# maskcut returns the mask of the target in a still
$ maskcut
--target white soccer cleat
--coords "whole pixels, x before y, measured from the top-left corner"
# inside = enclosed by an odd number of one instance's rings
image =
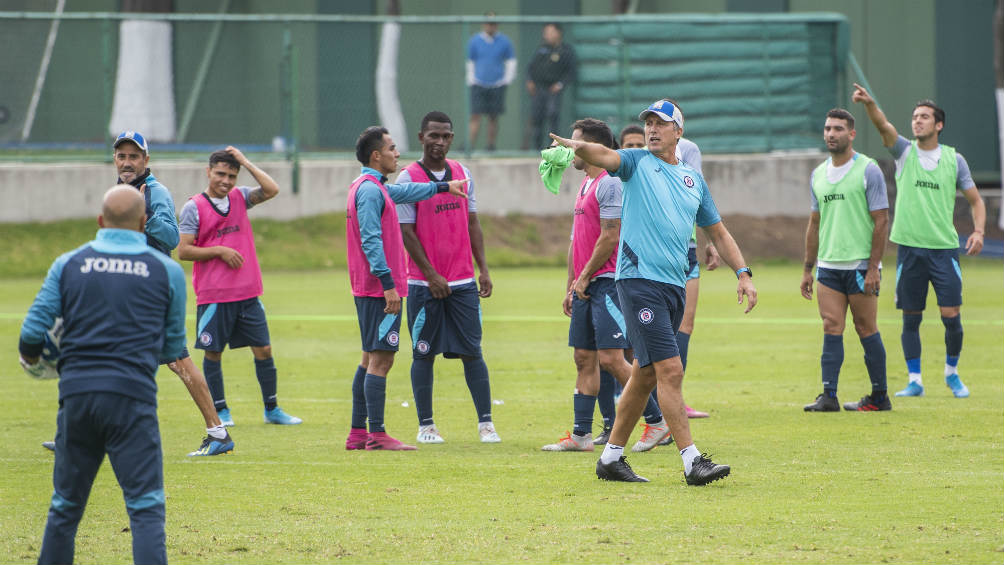
[[[570,451],[589,452],[594,451],[594,447],[592,434],[588,433],[582,436],[578,436],[567,431],[565,436],[555,443],[542,446],[542,450],[547,451]]]
[[[644,430],[641,437],[632,448],[632,452],[643,452],[648,451],[654,448],[665,438],[670,435],[670,429],[664,419],[655,425],[644,423]]]
[[[427,444],[440,444],[445,442],[445,441],[436,427],[434,423],[429,425],[420,426],[418,432],[416,440],[418,443]]]
[[[481,443],[499,443],[502,441],[495,429],[492,422],[479,423],[479,435]]]

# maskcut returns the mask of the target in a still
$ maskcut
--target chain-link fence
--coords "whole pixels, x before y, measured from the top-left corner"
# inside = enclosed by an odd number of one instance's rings
[[[0,12],[0,45],[9,56],[0,58],[0,146],[21,148],[104,147],[115,132],[128,129],[144,132],[157,149],[197,150],[228,144],[278,152],[351,151],[360,130],[377,122],[389,126],[401,146],[415,148],[419,122],[426,111],[442,110],[453,118],[456,134],[455,148],[484,149],[486,123],[474,145],[469,138],[470,97],[464,74],[468,40],[481,31],[482,17],[397,17],[318,15],[161,14]],[[577,52],[577,79],[566,88],[559,111],[559,129],[586,115],[608,120],[615,129],[635,121],[638,111],[656,98],[674,97],[685,111],[687,134],[707,152],[744,152],[819,147],[819,117],[844,98],[843,72],[849,31],[842,15],[788,15],[766,16],[682,16],[664,15],[562,18],[563,40]],[[498,152],[538,150],[530,136],[533,101],[526,88],[527,68],[541,43],[541,30],[550,17],[496,17],[500,32],[512,39],[518,64],[514,79],[504,91],[505,112],[499,117]]]

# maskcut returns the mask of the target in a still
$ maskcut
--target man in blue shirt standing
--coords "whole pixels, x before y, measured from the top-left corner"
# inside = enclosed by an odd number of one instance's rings
[[[489,152],[495,149],[498,129],[498,116],[505,111],[505,95],[506,87],[515,77],[517,63],[513,46],[509,38],[498,31],[498,23],[492,20],[496,14],[490,11],[485,14],[488,19],[482,26],[482,31],[470,39],[467,47],[466,82],[470,89],[470,100],[471,112],[469,126],[469,147],[473,149],[479,133],[482,115],[488,115],[487,141],[486,148]]]
[[[730,466],[716,464],[698,450],[692,440],[682,394],[683,369],[676,336],[684,311],[689,242],[694,223],[703,228],[724,261],[734,269],[738,279],[737,296],[740,304],[747,298],[747,313],[756,305],[756,290],[751,280],[752,272],[746,265],[738,246],[723,224],[702,175],[676,157],[676,148],[683,131],[683,114],[670,100],[659,100],[640,113],[639,119],[645,121],[646,149],[624,149],[615,151],[599,144],[562,138],[552,133],[551,137],[588,163],[602,168],[623,180],[622,227],[618,251],[616,282],[630,342],[634,345],[635,359],[631,377],[620,400],[620,413],[596,469],[597,477],[607,480],[643,482],[648,480],[635,474],[624,458],[623,451],[634,423],[641,414],[648,396],[658,383],[659,403],[680,450],[687,484],[703,485],[727,476]]]
[[[131,186],[119,185],[106,192],[96,239],[55,260],[22,326],[19,347],[22,367],[32,376],[38,376],[46,333],[58,316],[64,320],[59,365],[59,400],[52,498],[38,564],[73,563],[75,536],[95,477],[106,453],[123,491],[133,539],[133,558],[136,563],[166,563],[165,518],[162,451],[156,409],[157,387],[154,378],[159,363],[176,360],[184,347],[186,286],[184,270],[169,257],[147,245],[144,230],[146,219],[144,197]]]

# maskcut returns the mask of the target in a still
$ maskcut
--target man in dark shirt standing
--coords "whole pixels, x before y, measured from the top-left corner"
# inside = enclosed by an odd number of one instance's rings
[[[562,93],[567,85],[575,80],[577,63],[575,53],[572,47],[562,41],[562,29],[558,23],[548,23],[542,30],[543,42],[535,52],[529,66],[526,87],[532,99],[531,129],[532,133],[531,142],[536,149],[541,149],[550,144],[550,140],[547,136],[548,132],[559,131],[558,123],[560,114]]]

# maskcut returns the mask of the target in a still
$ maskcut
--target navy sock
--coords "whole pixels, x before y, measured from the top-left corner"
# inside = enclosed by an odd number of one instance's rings
[[[614,421],[616,416],[616,406],[614,402],[614,384],[616,380],[611,374],[606,371],[601,370],[600,375],[600,385],[597,397],[597,402],[604,424],[604,428],[612,427]]]
[[[961,352],[963,340],[963,328],[961,322],[961,314],[951,318],[941,317],[942,321],[945,327],[946,357],[958,358]]]
[[[658,403],[657,391],[657,387],[655,387],[649,396],[643,416],[647,424],[655,424],[659,422],[663,419],[663,413],[662,413]]]
[[[223,410],[228,408],[225,399],[223,377],[221,365],[221,361],[212,361],[207,358],[203,358],[203,371],[209,390],[214,402],[214,405],[217,411]]]
[[[366,405],[369,424],[369,432],[372,433],[385,431],[383,423],[386,391],[386,378],[367,373],[364,382],[365,403]]]
[[[366,373],[366,367],[358,366],[352,382],[352,403],[351,428],[366,429],[367,412],[364,385]]]
[[[256,359],[254,360],[257,379],[260,385],[263,402],[266,410],[273,410],[277,405],[277,372],[275,367],[273,357],[262,360]]]
[[[920,373],[921,343],[919,329],[922,320],[923,314],[903,314],[903,327],[901,336],[901,340],[904,357],[907,362],[909,372],[914,373]],[[916,371],[910,363],[916,359]]]
[[[411,369],[411,381],[419,425],[429,425],[433,423],[433,373],[434,357],[423,359],[413,359]]]
[[[842,335],[836,335],[824,334],[823,348],[821,358],[821,368],[823,389],[826,394],[831,397],[836,397],[837,393],[839,373],[844,357],[843,339]]]
[[[575,435],[582,436],[592,431],[593,413],[595,409],[596,396],[575,393],[573,398],[574,414],[574,425],[573,432]]]
[[[876,333],[864,338],[860,339],[864,352],[864,360],[872,386],[872,391],[871,395],[874,400],[881,400],[887,395],[886,352],[881,337],[880,332]]]
[[[688,354],[689,344],[691,335],[683,332],[678,332],[676,335],[676,339],[684,371],[686,371]]]
[[[477,358],[463,358],[464,374],[476,411],[479,423],[492,422],[492,410],[490,385],[488,369],[482,356]]]

